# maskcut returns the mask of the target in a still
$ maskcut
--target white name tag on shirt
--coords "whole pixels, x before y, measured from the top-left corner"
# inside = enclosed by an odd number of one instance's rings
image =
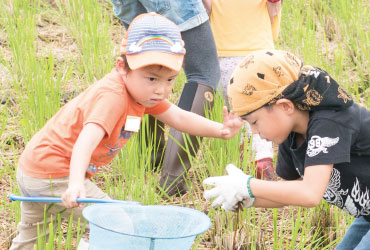
[[[131,116],[127,116],[125,124],[125,131],[127,131],[138,132],[140,128],[141,118],[142,117]]]

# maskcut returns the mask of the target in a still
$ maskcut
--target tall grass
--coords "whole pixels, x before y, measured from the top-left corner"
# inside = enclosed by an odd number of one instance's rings
[[[15,171],[18,157],[25,144],[63,104],[65,95],[69,96],[72,91],[78,92],[110,71],[118,54],[122,28],[113,14],[109,0],[89,1],[69,0],[42,1],[38,0],[0,0],[0,72],[9,72],[0,76],[1,96],[0,113],[1,122],[0,127],[0,188],[2,192],[0,218],[6,226],[0,229],[0,249],[7,249],[15,235],[16,224],[20,219],[19,203],[8,203],[7,193],[18,193],[15,178]],[[187,174],[190,193],[181,197],[164,197],[158,185],[160,174],[154,171],[149,159],[158,146],[151,141],[143,142],[142,138],[147,136],[145,126],[137,135],[133,136],[106,171],[95,177],[94,181],[113,198],[139,201],[143,204],[173,204],[192,207],[207,213],[213,222],[210,230],[197,238],[192,249],[333,249],[341,239],[353,218],[340,210],[323,202],[317,207],[312,209],[291,207],[280,209],[263,209],[251,208],[235,213],[214,209],[202,198],[203,190],[201,181],[208,176],[223,175],[226,164],[233,163],[251,175],[255,173],[250,144],[246,143],[243,160],[240,159],[240,135],[228,141],[207,138],[202,141],[200,153],[190,159],[193,167]],[[356,101],[370,107],[369,73],[370,69],[370,2],[366,0],[346,0],[300,1],[284,0],[280,36],[276,48],[288,50],[302,58],[306,64],[311,64],[325,69],[353,95]],[[80,223],[62,222],[60,217],[45,226],[52,232],[48,238],[40,238],[36,249],[73,249],[81,236],[84,227]],[[214,109],[206,115],[216,121],[222,121],[222,93],[215,96]],[[186,80],[182,72],[169,99],[176,103]],[[55,52],[56,41],[69,41],[65,44],[71,53],[63,54]],[[46,37],[41,31],[45,28],[56,33]],[[192,145],[188,143],[187,150],[191,150]]]
[[[112,69],[112,63],[115,55],[117,55],[117,52],[113,50],[113,43],[112,36],[110,33],[112,25],[112,19],[110,5],[108,1],[95,1],[73,0],[55,0],[60,15],[64,17],[60,22],[68,28],[78,47],[78,52],[80,56],[76,66],[79,72],[85,72],[87,83],[91,83],[93,81],[101,78]]]
[[[5,64],[11,73],[12,77],[12,85],[15,102],[19,103],[20,115],[20,126],[25,143],[27,142],[34,133],[43,126],[48,119],[60,108],[60,91],[61,85],[66,78],[69,77],[68,68],[57,72],[54,69],[55,65],[54,56],[50,53],[44,57],[38,57],[37,52],[38,48],[36,47],[37,33],[37,25],[36,20],[40,14],[40,1],[36,0],[32,1],[15,1],[4,7],[7,9],[2,13],[9,22],[4,22],[8,36],[9,50],[11,51],[13,61]]]
[[[370,68],[369,64],[370,60],[369,54],[370,40],[370,26],[369,22],[370,18],[369,12],[370,6],[370,2],[366,0],[361,0],[357,1],[353,0],[347,1],[340,0],[334,1],[311,1],[286,1],[283,8],[283,15],[281,26],[281,32],[278,45],[278,48],[289,50],[300,56],[306,64],[314,64],[325,69],[327,71],[353,94],[357,100],[369,106],[369,76]]]

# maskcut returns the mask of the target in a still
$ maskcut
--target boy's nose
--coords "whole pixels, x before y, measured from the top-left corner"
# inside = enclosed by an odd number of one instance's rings
[[[158,94],[163,94],[165,90],[165,87],[161,84],[159,84],[155,89],[155,93]]]

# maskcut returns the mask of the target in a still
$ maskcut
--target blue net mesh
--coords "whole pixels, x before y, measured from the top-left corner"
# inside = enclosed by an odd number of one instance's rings
[[[189,250],[196,236],[209,228],[211,224],[209,217],[203,213],[194,209],[175,206],[147,206],[133,205],[111,204],[99,204],[87,207],[83,211],[83,216],[89,221],[90,227],[90,232],[89,249],[93,250],[102,249],[120,250],[124,249],[137,250],[171,250],[175,249],[180,250]]]

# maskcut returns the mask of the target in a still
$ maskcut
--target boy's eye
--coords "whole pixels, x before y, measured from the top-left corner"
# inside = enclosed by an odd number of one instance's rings
[[[153,77],[148,77],[149,81],[155,81],[157,79]]]
[[[168,79],[168,82],[172,82],[176,79],[175,78],[172,78]]]

